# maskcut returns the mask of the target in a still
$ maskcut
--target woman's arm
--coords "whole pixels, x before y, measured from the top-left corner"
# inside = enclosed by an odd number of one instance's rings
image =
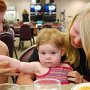
[[[17,80],[17,82],[16,83],[20,85],[32,85],[33,84],[33,80],[35,77],[35,75],[33,74],[26,74],[21,72],[18,77]]]
[[[10,76],[10,73],[14,72],[15,69],[13,68],[9,68],[8,66],[8,62],[7,61],[3,61],[1,62],[0,63],[0,84],[3,83],[7,83],[8,81],[8,77],[7,73],[9,73]],[[0,40],[0,55],[4,55],[8,56],[9,55],[9,51],[7,45],[3,42]]]

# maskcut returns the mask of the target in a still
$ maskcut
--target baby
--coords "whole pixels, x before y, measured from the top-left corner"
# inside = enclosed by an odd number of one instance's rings
[[[63,60],[62,62],[61,57],[68,52],[67,51],[66,49],[68,45],[67,44],[66,38],[66,34],[62,32],[59,31],[59,30],[52,28],[45,28],[41,30],[37,36],[36,42],[36,46],[38,50],[39,60],[39,62],[30,62],[32,63],[24,62],[20,62],[20,61],[6,56],[0,55],[0,61],[4,60],[8,60],[10,65],[8,66],[13,67],[17,69],[17,71],[25,73],[32,73],[36,75],[36,79],[47,78],[54,78],[60,80],[61,84],[69,84],[69,81],[67,79],[67,73],[72,70],[72,67],[68,64],[65,62],[68,60]]]

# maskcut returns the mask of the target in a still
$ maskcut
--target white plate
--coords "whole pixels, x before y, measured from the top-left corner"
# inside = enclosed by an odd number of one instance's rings
[[[86,83],[83,83],[74,85],[71,89],[72,90],[85,90],[83,89],[79,89],[82,87],[87,86],[85,87],[90,87],[90,82]],[[90,90],[90,89],[86,89],[86,90]]]

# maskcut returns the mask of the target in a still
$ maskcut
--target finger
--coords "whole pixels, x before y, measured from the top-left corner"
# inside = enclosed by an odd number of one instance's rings
[[[71,71],[73,72],[69,72],[68,71],[67,76],[72,77],[77,77],[81,75],[76,71]]]
[[[67,77],[67,80],[73,82],[77,84],[79,83],[78,79],[69,77],[68,79]]]
[[[4,75],[9,76],[19,76],[19,73],[4,73]]]
[[[9,64],[9,62],[7,61],[1,61],[0,63],[0,67],[4,66],[8,66]]]
[[[13,71],[16,69],[12,68],[0,68],[0,74],[2,74]]]
[[[68,77],[67,80],[71,81],[78,84],[78,83],[82,83],[83,81],[83,76],[78,76],[80,77],[73,77],[75,78],[71,77]]]

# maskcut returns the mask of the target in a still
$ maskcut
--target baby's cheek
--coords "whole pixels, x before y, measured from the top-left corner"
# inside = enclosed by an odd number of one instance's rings
[[[39,59],[39,61],[43,62],[44,60],[44,56],[40,56]]]

